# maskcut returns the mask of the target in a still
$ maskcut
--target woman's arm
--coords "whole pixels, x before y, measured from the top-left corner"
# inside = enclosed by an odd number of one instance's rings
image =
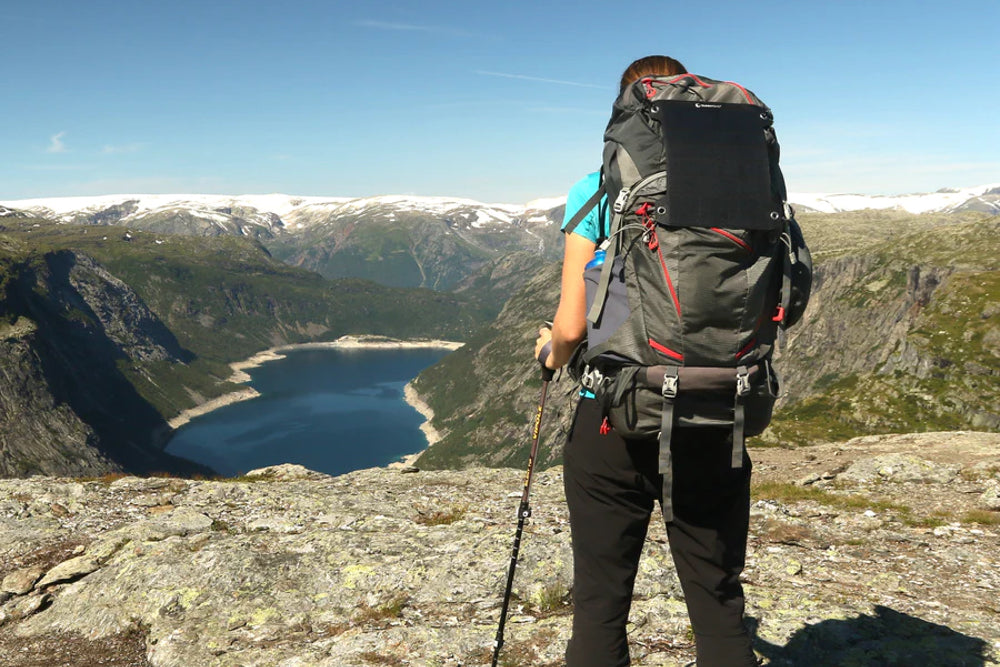
[[[559,368],[567,362],[578,344],[582,341],[586,334],[586,295],[583,274],[585,266],[594,256],[596,245],[593,241],[574,233],[566,235],[562,274],[560,300],[551,331],[547,328],[541,328],[536,344],[535,353],[536,359],[543,345],[551,338],[552,343],[551,352],[545,364],[548,368],[555,369]]]

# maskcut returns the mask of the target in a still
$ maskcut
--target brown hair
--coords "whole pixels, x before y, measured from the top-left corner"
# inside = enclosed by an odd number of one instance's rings
[[[630,64],[622,75],[620,85],[620,94],[632,83],[646,76],[683,74],[688,72],[682,63],[670,57],[661,55],[651,55],[639,59]]]

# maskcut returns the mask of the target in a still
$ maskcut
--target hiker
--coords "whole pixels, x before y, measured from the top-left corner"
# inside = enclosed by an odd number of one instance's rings
[[[742,399],[736,398],[738,416],[721,425],[691,426],[668,412],[662,429],[657,421],[650,435],[636,437],[609,426],[608,403],[596,400],[593,392],[583,388],[564,451],[564,478],[574,559],[573,628],[566,652],[567,667],[608,667],[629,664],[626,628],[635,578],[654,504],[661,502],[671,551],[683,590],[696,645],[697,667],[740,667],[758,664],[743,620],[744,596],[739,578],[744,566],[749,519],[751,463],[743,447],[744,425]],[[591,173],[575,184],[568,194],[563,231],[575,216],[575,226],[565,237],[560,300],[551,328],[540,328],[534,356],[551,370],[564,366],[588,335],[588,294],[584,279],[585,267],[603,260],[608,235],[611,215],[607,199],[597,197],[610,169],[605,149],[605,173]],[[652,98],[661,81],[648,78],[687,74],[681,62],[665,56],[650,56],[633,62],[623,73],[614,113],[621,117],[626,91],[642,82],[645,88],[628,94]],[[773,401],[769,359],[773,335],[766,324],[743,352],[761,357],[758,366],[766,371],[765,409],[748,400],[746,422],[768,422]],[[770,269],[768,285],[782,284],[776,231],[747,232],[746,239],[770,238],[771,256],[762,258]],[[646,218],[646,231],[638,224],[642,248],[649,247],[654,257],[665,232]],[[748,248],[755,243],[713,226],[714,231]],[[679,321],[681,306],[668,274],[666,299],[674,298]],[[653,346],[667,359],[682,356],[663,346]],[[668,375],[677,371],[668,369],[660,379],[667,397]],[[711,80],[690,76],[699,86],[712,87]],[[733,416],[732,394],[727,394],[723,404]],[[661,282],[668,269],[660,254]],[[612,312],[598,312],[596,320],[612,318]],[[746,99],[758,102],[747,90],[737,86]],[[613,135],[614,114],[604,139]],[[615,296],[598,292],[598,302]],[[609,379],[598,374],[597,379],[606,386]],[[757,427],[748,427],[748,434],[759,432]],[[646,214],[648,205],[635,212]]]

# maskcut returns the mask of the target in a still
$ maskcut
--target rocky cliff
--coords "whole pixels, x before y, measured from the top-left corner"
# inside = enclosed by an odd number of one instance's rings
[[[844,249],[845,230],[827,233],[823,217],[807,218],[806,231],[815,238],[819,254],[814,294],[803,325],[791,331],[787,353],[777,358],[784,372],[788,410],[771,436],[810,441],[879,432],[965,428],[1000,431],[1000,266],[999,223],[991,216],[965,215],[938,219],[926,228],[924,218],[887,218],[885,227],[866,246]],[[856,232],[854,243],[864,242],[865,236]],[[877,218],[865,227],[875,229]],[[883,233],[889,238],[875,241]]]
[[[5,323],[0,326],[0,407],[0,476],[64,473],[84,474],[112,470],[154,471],[167,469],[192,472],[206,469],[161,453],[158,444],[167,428],[163,417],[139,393],[122,371],[124,365],[160,362],[183,363],[192,357],[130,288],[87,256],[63,251],[31,256],[5,267],[6,291],[2,304]]]
[[[367,665],[488,665],[512,541],[523,473],[509,468],[427,473],[376,468],[333,478],[294,466],[277,466],[230,480],[125,477],[0,479],[0,666],[307,667],[349,667]],[[1000,434],[930,433],[871,437],[795,450],[757,450],[748,562],[743,578],[755,648],[773,665],[830,667],[891,665],[980,666],[1000,664],[1000,498]],[[559,665],[570,627],[572,572],[567,521],[559,467],[536,474],[531,501],[534,512],[524,534],[502,664],[508,667]],[[654,516],[639,574],[629,630],[634,665],[677,666],[694,658],[685,608],[659,519]]]

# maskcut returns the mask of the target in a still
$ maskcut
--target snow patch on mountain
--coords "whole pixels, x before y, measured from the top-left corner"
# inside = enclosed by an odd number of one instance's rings
[[[900,210],[915,214],[937,212],[948,212],[967,207],[971,204],[977,202],[984,204],[986,210],[993,209],[999,211],[996,191],[1000,188],[999,184],[993,184],[959,189],[943,189],[933,193],[897,195],[890,196],[843,194],[794,193],[788,196],[793,206],[804,207],[821,213],[832,213],[867,209],[884,210]]]
[[[294,196],[280,194],[258,195],[152,194],[121,194],[115,195],[29,199],[8,202],[11,207],[31,212],[47,211],[59,217],[68,216],[79,212],[100,211],[132,201],[137,206],[135,214],[141,214],[169,208],[185,208],[198,211],[239,207],[251,208],[281,216],[303,205],[334,201],[340,202],[349,201],[349,198],[312,197]]]
[[[491,204],[465,198],[403,195],[387,195],[359,198],[286,195],[282,194],[230,195],[164,194],[116,195],[31,199],[0,202],[0,210],[6,212],[13,209],[64,222],[76,221],[82,216],[100,216],[94,222],[124,224],[164,213],[185,213],[221,226],[232,225],[234,216],[250,224],[272,228],[281,227],[290,231],[305,229],[343,215],[351,215],[359,218],[381,216],[393,221],[398,213],[423,213],[475,228],[518,223],[532,225],[552,224],[552,212],[566,202],[565,197],[536,199],[523,205],[497,203]],[[868,209],[906,211],[912,213],[947,212],[969,209],[1000,213],[1000,183],[967,188],[944,189],[934,193],[878,196],[841,193],[792,193],[789,201],[801,210],[831,213]]]

